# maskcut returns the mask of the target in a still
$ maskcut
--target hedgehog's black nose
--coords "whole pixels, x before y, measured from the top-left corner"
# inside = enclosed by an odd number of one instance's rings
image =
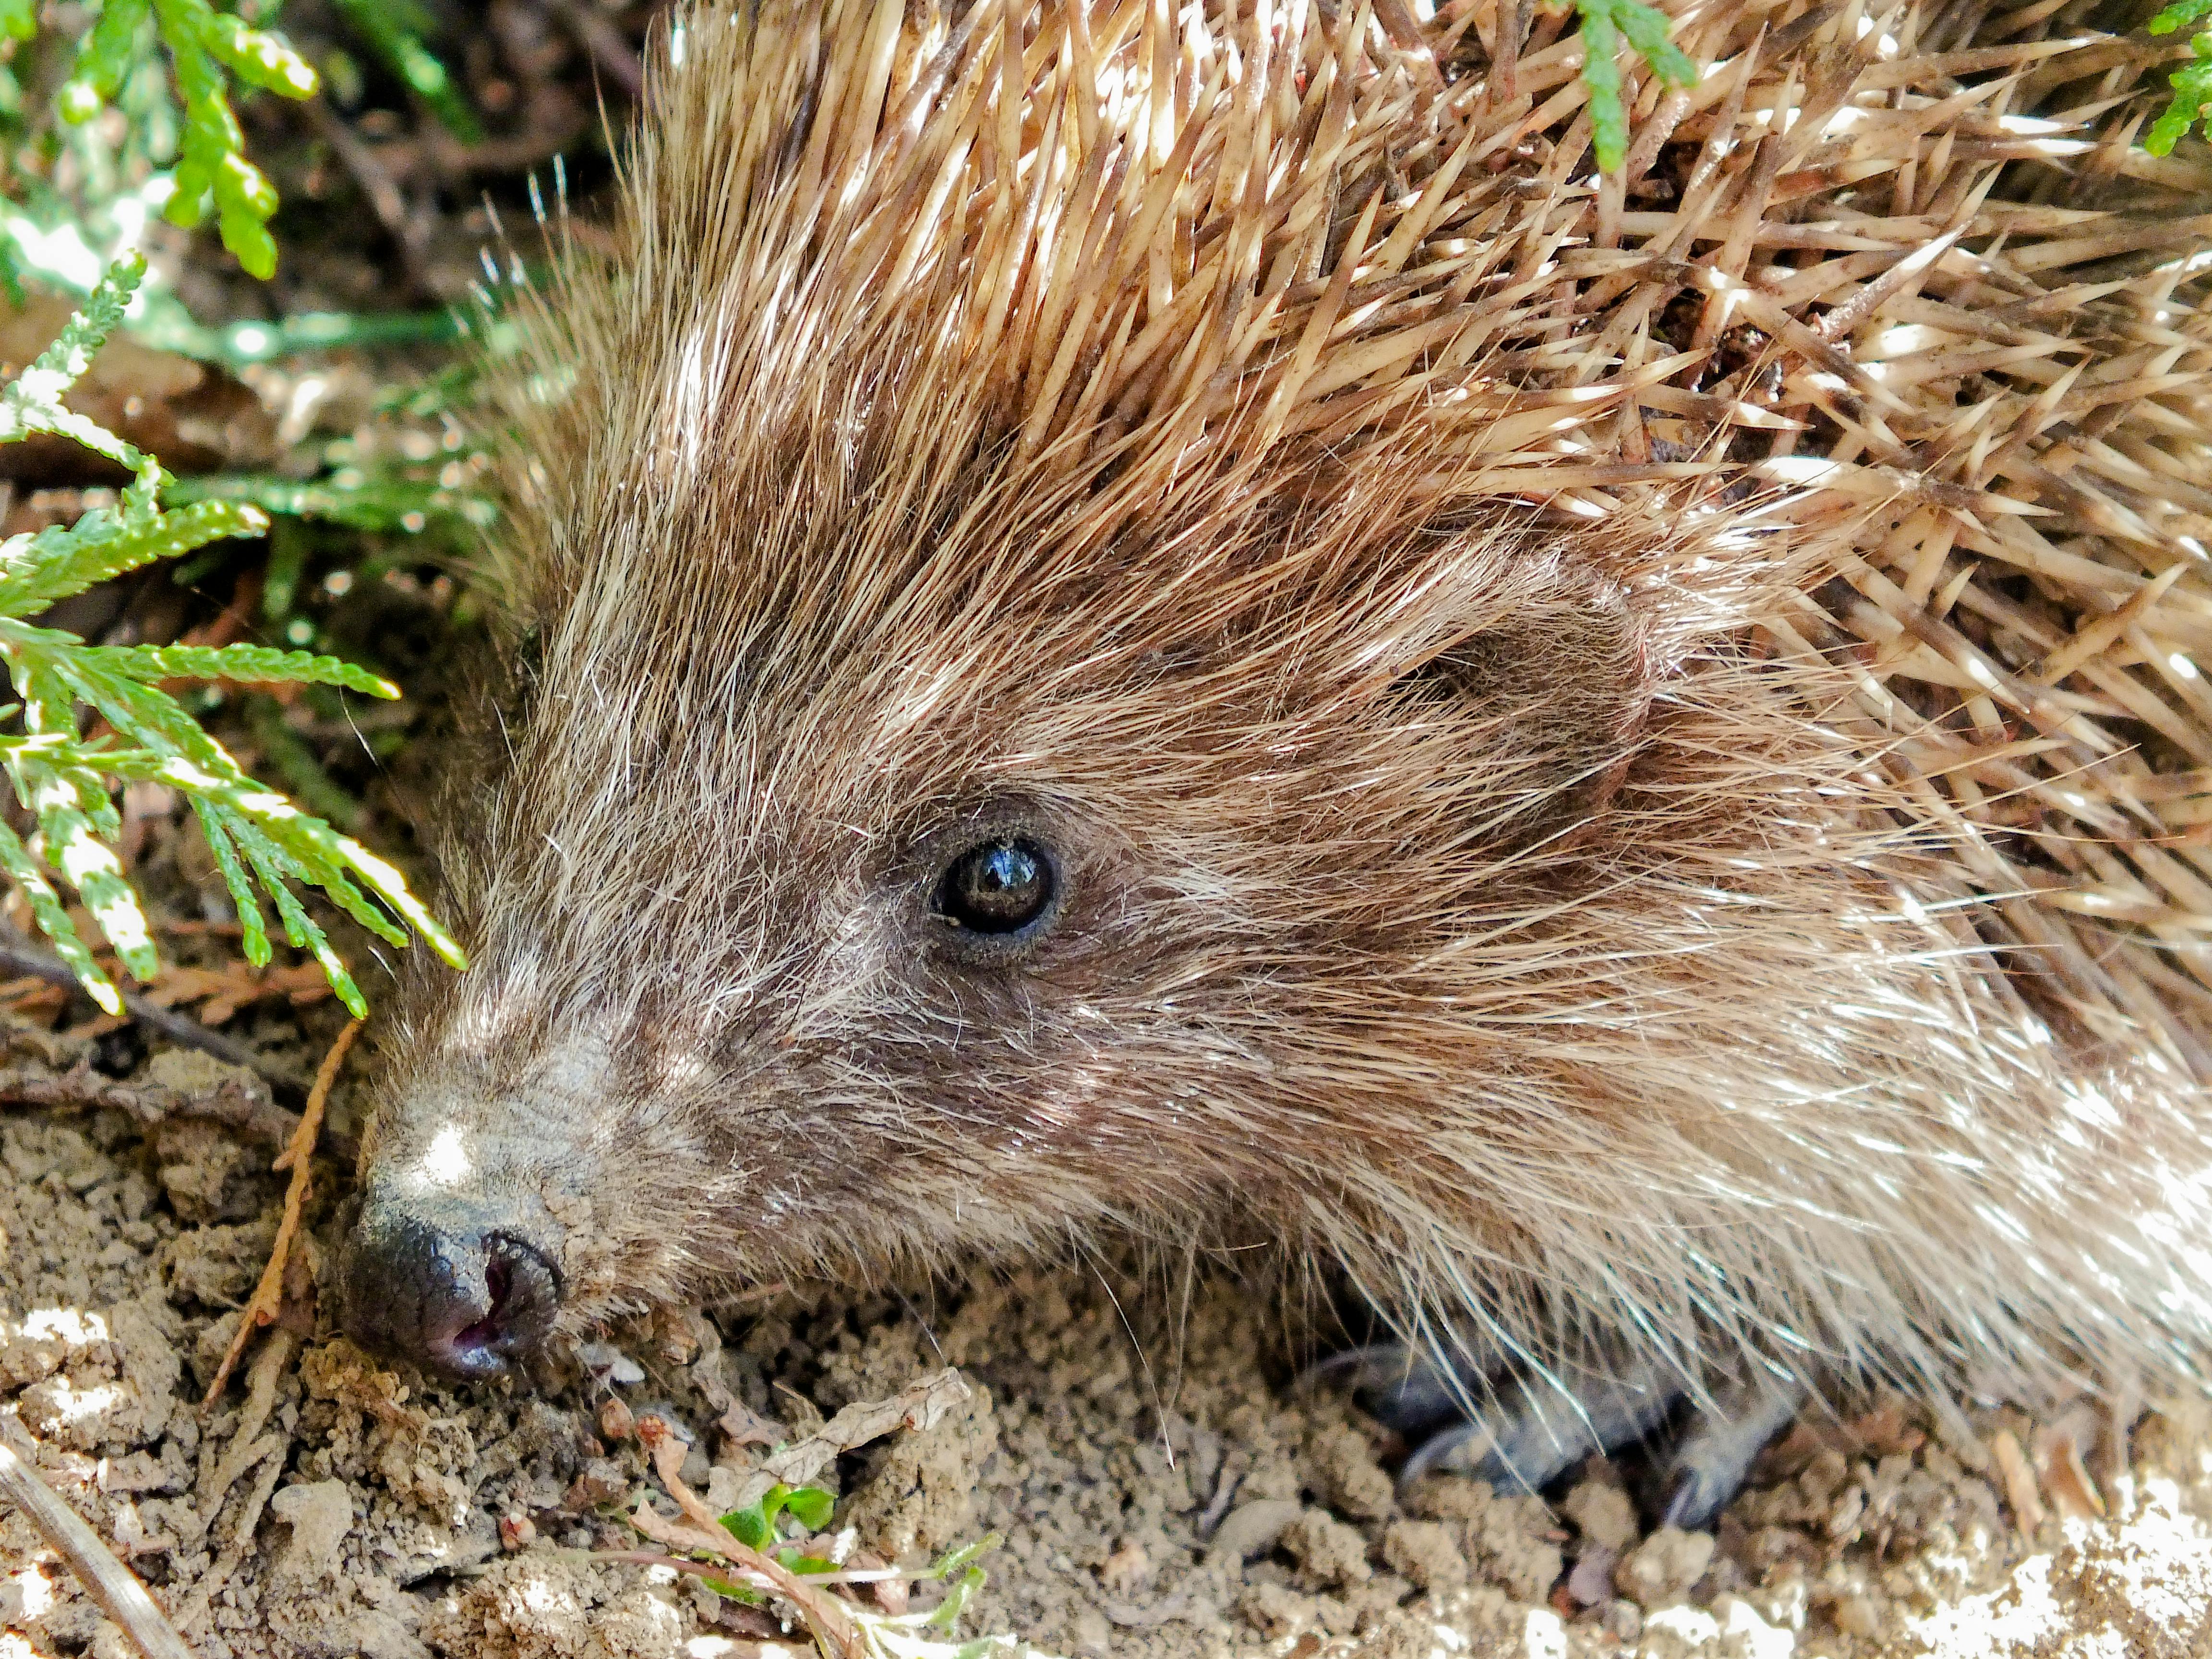
[[[381,1210],[372,1201],[347,1242],[340,1268],[341,1321],[348,1334],[366,1345],[400,1353],[453,1374],[482,1377],[503,1373],[516,1357],[538,1346],[551,1328],[561,1298],[560,1274],[544,1253],[513,1233],[460,1225],[445,1231],[416,1214]]]

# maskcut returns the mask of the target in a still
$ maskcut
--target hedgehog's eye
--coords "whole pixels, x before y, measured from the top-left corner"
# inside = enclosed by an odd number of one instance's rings
[[[1051,909],[1056,885],[1052,860],[1044,849],[1025,837],[990,841],[967,849],[950,863],[938,884],[932,907],[937,915],[953,927],[980,934],[999,936],[1018,934],[1035,926]]]

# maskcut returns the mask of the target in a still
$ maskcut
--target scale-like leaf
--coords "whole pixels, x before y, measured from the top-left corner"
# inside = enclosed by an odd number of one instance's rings
[[[75,888],[126,969],[141,982],[151,981],[159,972],[159,963],[146,919],[114,850],[99,838],[88,815],[70,807],[41,815],[41,827],[46,858]]]
[[[1624,164],[1627,148],[1628,118],[1617,57],[1620,37],[1625,36],[1653,74],[1671,85],[1689,86],[1698,78],[1695,62],[1667,39],[1671,22],[1666,14],[1638,0],[1571,0],[1580,20],[1580,40],[1585,56],[1581,77],[1588,91],[1587,114],[1591,125],[1593,152],[1601,172],[1613,173]]]
[[[119,992],[99,967],[35,859],[10,828],[0,822],[0,866],[26,895],[38,925],[95,1002],[107,1013],[118,1016],[124,1011]]]
[[[398,690],[377,674],[328,656],[248,645],[90,647],[76,635],[26,621],[55,601],[156,559],[178,556],[223,537],[264,532],[268,518],[251,502],[209,499],[163,512],[155,497],[163,478],[157,463],[59,402],[119,319],[144,265],[135,255],[112,268],[86,306],[27,374],[0,392],[0,442],[45,431],[71,437],[138,473],[116,512],[88,512],[76,522],[0,544],[0,662],[15,685],[24,735],[0,734],[0,769],[41,827],[36,852],[0,823],[0,869],[27,894],[37,921],[91,994],[111,1013],[123,1006],[48,880],[40,854],[74,886],[131,972],[145,980],[159,969],[146,921],[112,845],[122,830],[107,780],[161,781],[190,799],[239,916],[246,959],[265,966],[272,950],[254,887],[265,889],[289,940],[314,954],[340,1000],[358,1017],[367,1010],[357,984],[289,883],[314,884],[367,930],[403,946],[412,927],[446,962],[465,965],[458,945],[412,895],[397,871],[324,821],[253,781],[159,684],[172,679],[320,683],[387,698]],[[204,105],[203,131],[187,135],[185,166],[208,169],[219,208],[261,215],[274,203],[215,130],[230,122],[216,58],[250,79],[299,79],[276,52],[199,0],[152,0],[166,37],[185,25],[203,31],[177,58],[180,83]],[[127,747],[83,738],[78,724],[82,706],[98,712]],[[108,59],[90,52],[90,91],[99,94]],[[0,0],[0,33],[8,31],[8,0]]]
[[[267,516],[253,507],[219,502],[207,502],[127,522],[105,514],[88,514],[68,532],[15,537],[0,544],[0,617],[20,617],[36,614],[58,600],[155,561],[175,557],[224,538],[260,536],[269,528]]]
[[[264,31],[252,28],[236,15],[216,11],[201,0],[190,0],[200,40],[216,58],[245,82],[291,99],[313,97],[320,82],[314,69],[285,42]]]
[[[2172,98],[2144,138],[2144,148],[2154,155],[2165,156],[2201,121],[2212,130],[2212,30],[2194,35],[2191,44],[2198,60],[2175,71],[2169,80]]]
[[[118,678],[145,682],[169,679],[225,680],[242,684],[284,683],[332,684],[386,700],[398,697],[399,690],[394,684],[359,666],[330,656],[244,644],[219,647],[162,646],[84,647],[76,658]]]
[[[105,0],[97,21],[81,45],[75,76],[57,94],[58,108],[65,120],[80,125],[95,116],[103,104],[114,98],[137,59],[140,33],[150,13],[149,0]]]
[[[243,135],[227,94],[225,68],[253,84],[289,97],[310,96],[319,84],[313,67],[276,37],[215,12],[206,0],[153,0],[161,34],[167,46],[185,115],[173,191],[164,211],[170,222],[189,228],[200,222],[212,199],[224,244],[249,273],[264,279],[273,273],[276,248],[265,224],[277,205],[276,191],[259,169],[244,157]]]
[[[1599,168],[1609,173],[1622,166],[1627,146],[1627,118],[1621,95],[1622,80],[1617,59],[1618,39],[1611,18],[1601,10],[1586,10],[1579,31],[1586,58],[1581,77],[1589,94],[1586,111],[1591,125],[1593,147]]]
[[[233,758],[165,693],[80,664],[72,653],[62,653],[52,662],[53,676],[66,684],[76,699],[91,705],[132,744],[160,756],[175,756],[189,761],[205,773],[243,780],[244,775]]]
[[[0,397],[0,410],[29,403],[52,404],[76,382],[124,316],[147,267],[143,255],[133,251],[122,255],[110,266],[82,305],[67,321],[55,339]]]
[[[241,952],[251,966],[265,967],[272,958],[271,947],[252,885],[219,811],[206,800],[194,796],[191,800],[205,839],[230,895],[241,931]]]
[[[356,1019],[367,1017],[367,1001],[320,927],[311,918],[283,879],[289,872],[270,843],[255,833],[252,826],[240,821],[228,821],[225,825],[238,840],[277,908],[289,939],[295,946],[312,951],[336,994]]]

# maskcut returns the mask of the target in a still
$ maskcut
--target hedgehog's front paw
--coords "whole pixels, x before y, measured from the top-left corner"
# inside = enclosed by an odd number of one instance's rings
[[[1769,1381],[1716,1391],[1710,1404],[1695,1408],[1662,1455],[1658,1524],[1691,1530],[1704,1528],[1743,1486],[1753,1465],[1766,1446],[1790,1427],[1806,1396],[1802,1389]]]
[[[1711,1390],[1705,1403],[1695,1404],[1678,1376],[1626,1354],[1600,1352],[1577,1366],[1557,1366],[1534,1379],[1468,1360],[1463,1370],[1447,1369],[1425,1351],[1387,1342],[1343,1352],[1314,1369],[1312,1378],[1349,1386],[1362,1407],[1415,1445],[1400,1473],[1401,1484],[1438,1471],[1468,1474],[1503,1490],[1539,1490],[1594,1452],[1641,1451],[1651,1460],[1649,1505],[1656,1524],[1693,1529],[1705,1525],[1739,1491],[1759,1451],[1794,1418],[1802,1391],[1769,1381]]]

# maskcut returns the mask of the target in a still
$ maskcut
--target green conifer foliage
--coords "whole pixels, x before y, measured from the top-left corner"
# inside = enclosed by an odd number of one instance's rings
[[[277,207],[277,194],[269,180],[243,154],[243,136],[229,100],[230,78],[296,100],[313,96],[319,84],[315,70],[279,37],[213,8],[209,0],[103,0],[96,21],[81,42],[75,75],[58,95],[63,118],[81,124],[111,101],[144,51],[149,32],[159,39],[169,57],[185,113],[178,161],[165,216],[185,228],[201,223],[213,204],[223,242],[249,273],[265,278],[274,271],[277,249],[266,223]],[[26,40],[36,30],[33,0],[0,0],[0,31]]]
[[[2178,0],[2154,17],[2148,27],[2154,35],[2170,34],[2199,22],[2209,25],[2194,34],[2191,42],[2196,60],[2176,70],[2170,80],[2173,98],[2144,138],[2144,148],[2154,155],[2165,155],[2198,124],[2203,123],[2212,137],[2212,0]]]
[[[96,647],[29,620],[58,600],[156,560],[176,557],[222,538],[264,534],[269,519],[251,503],[208,500],[165,512],[156,496],[165,477],[156,460],[61,404],[121,317],[145,267],[135,253],[118,262],[52,346],[0,395],[0,444],[44,433],[68,437],[133,472],[114,510],[89,511],[72,525],[14,536],[0,545],[0,656],[20,702],[21,734],[0,733],[0,764],[39,830],[28,842],[0,823],[0,868],[27,896],[39,925],[102,1007],[119,1012],[121,1000],[66,911],[50,874],[74,887],[125,968],[143,982],[159,968],[147,922],[112,844],[122,828],[109,792],[112,782],[157,781],[190,799],[236,907],[246,959],[265,965],[271,949],[258,896],[266,894],[290,943],[315,955],[340,999],[357,1017],[367,1010],[361,991],[291,885],[318,887],[364,927],[396,945],[409,943],[410,928],[456,968],[465,962],[459,947],[386,861],[249,776],[161,685],[178,678],[319,683],[383,698],[398,695],[387,681],[332,657],[248,645]],[[111,731],[97,738],[81,736],[81,710],[90,708]]]

